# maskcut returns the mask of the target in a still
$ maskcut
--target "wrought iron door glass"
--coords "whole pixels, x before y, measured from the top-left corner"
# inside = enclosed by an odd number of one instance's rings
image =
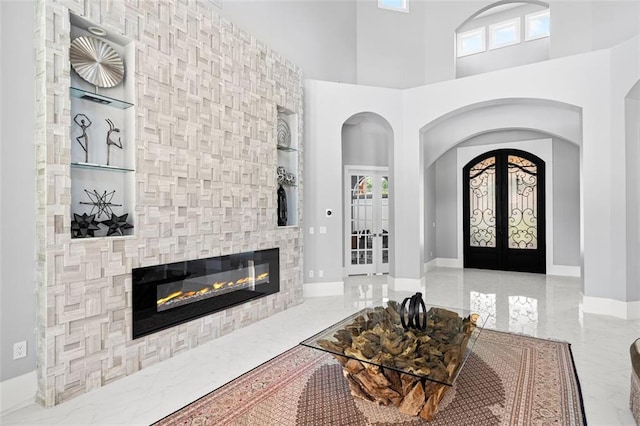
[[[537,249],[538,244],[537,231],[537,168],[535,164],[524,158],[513,155],[508,155],[508,203],[509,207],[508,228],[508,247],[516,249]]]
[[[470,229],[470,237],[469,244],[473,247],[496,247],[496,198],[495,194],[496,174],[496,161],[495,157],[489,157],[479,162],[471,168],[469,173]]]

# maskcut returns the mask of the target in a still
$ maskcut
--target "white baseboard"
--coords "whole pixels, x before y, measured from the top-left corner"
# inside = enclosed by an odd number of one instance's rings
[[[577,278],[581,277],[581,267],[577,266],[555,265],[551,265],[547,271],[547,275],[561,276],[572,277],[577,277]]]
[[[455,258],[438,258],[434,260],[436,260],[436,264],[438,267],[459,268],[463,268],[463,262],[461,259]]]
[[[34,403],[37,391],[37,376],[35,370],[20,376],[0,382],[0,404],[1,402],[0,413],[3,415]]]
[[[457,268],[462,268],[464,263],[456,258],[435,258],[424,264],[424,273],[432,271],[438,267]]]
[[[433,270],[438,266],[437,263],[437,258],[435,258],[424,264],[424,266],[423,270],[425,273]]]
[[[424,264],[424,271],[427,272],[431,271],[437,267],[459,268],[463,268],[463,262],[457,258],[436,258]],[[555,265],[551,265],[547,271],[547,275],[574,277],[581,277],[581,267],[577,266]]]
[[[583,313],[606,315],[612,316],[627,320],[640,319],[640,301],[625,302],[613,299],[587,296],[583,296],[581,307]]]
[[[344,282],[319,282],[317,283],[303,283],[303,297],[312,297],[331,296],[344,295]]]

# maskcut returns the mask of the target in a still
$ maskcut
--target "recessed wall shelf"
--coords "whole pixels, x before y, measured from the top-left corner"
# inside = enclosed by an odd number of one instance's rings
[[[278,165],[278,174],[284,169],[285,175],[293,175],[293,184],[286,183],[281,181],[282,176],[277,177],[279,178],[278,188],[282,187],[285,193],[286,203],[284,210],[286,211],[286,221],[282,220],[281,215],[281,206],[279,203],[278,214],[278,227],[291,226],[297,226],[299,222],[298,213],[298,186],[299,156],[298,149],[300,145],[298,130],[298,114],[288,110],[282,106],[277,106],[277,136],[276,141]],[[284,201],[279,191],[278,196],[278,202],[281,203]]]
[[[133,104],[128,102],[106,96],[90,92],[79,88],[71,87],[70,92],[71,96],[81,99],[88,100],[99,104],[106,105],[116,108],[121,109],[125,109],[129,108],[133,106]]]
[[[70,103],[70,158],[71,202],[70,206],[71,220],[71,237],[75,239],[128,236],[135,234],[135,163],[136,146],[135,133],[135,107],[129,100],[135,99],[135,88],[130,77],[135,71],[135,50],[130,41],[114,34],[112,38],[106,37],[105,41],[123,59],[126,75],[122,82],[112,87],[97,87],[71,68],[69,89]],[[94,37],[89,29],[95,24],[71,14],[71,41],[81,37]],[[113,224],[113,214],[119,219]]]
[[[297,152],[297,149],[289,147],[285,147],[278,145],[277,148],[279,150],[287,152]]]
[[[102,169],[103,170],[112,171],[127,172],[131,172],[136,171],[133,169],[120,167],[100,164],[92,163],[76,162],[71,163],[71,167],[76,168],[80,168],[98,170]]]

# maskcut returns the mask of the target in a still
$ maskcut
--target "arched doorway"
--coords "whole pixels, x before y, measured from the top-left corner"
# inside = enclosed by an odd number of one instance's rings
[[[391,194],[389,163],[390,151],[393,141],[393,132],[390,125],[383,117],[371,112],[362,112],[354,115],[345,121],[342,130],[343,188],[344,271],[345,275],[380,274],[389,272],[391,248],[390,243],[390,235],[392,231],[390,198]]]
[[[545,162],[538,157],[525,151],[513,149],[502,149],[487,152],[471,160],[463,169],[463,213],[464,267],[471,268],[492,269],[542,273],[546,273],[545,202]]]

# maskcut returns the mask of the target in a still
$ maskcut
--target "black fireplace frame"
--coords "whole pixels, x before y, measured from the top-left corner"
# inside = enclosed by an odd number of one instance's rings
[[[132,269],[132,338],[136,339],[234,306],[279,292],[280,287],[279,248],[268,249],[207,258]],[[246,267],[252,261],[255,265],[269,264],[269,279],[251,288],[242,288],[191,303],[160,311],[157,307],[158,299],[157,287],[171,283],[178,283],[182,281]]]

